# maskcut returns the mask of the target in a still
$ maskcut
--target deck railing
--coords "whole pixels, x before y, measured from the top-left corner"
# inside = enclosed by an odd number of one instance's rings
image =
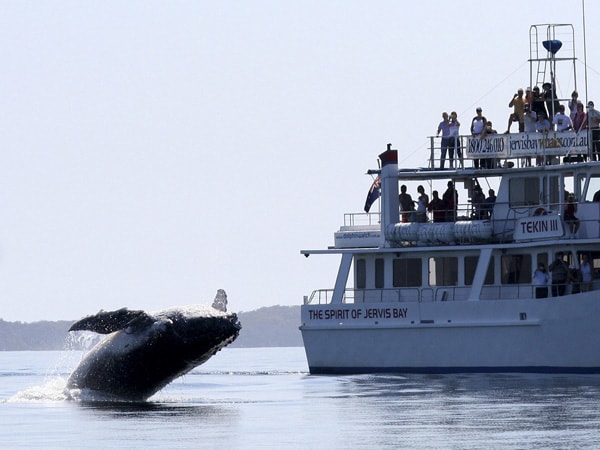
[[[444,168],[449,168],[452,162],[454,168],[490,168],[514,166],[519,167],[534,165],[556,164],[562,156],[564,162],[577,162],[586,158],[591,160],[598,156],[592,153],[593,144],[599,143],[592,140],[591,130],[585,129],[578,132],[573,131],[537,133],[488,134],[484,137],[467,135],[463,135],[456,137],[449,137],[450,147],[454,154],[451,162],[450,155],[450,149],[446,153]],[[430,146],[429,169],[441,168],[442,160],[442,136],[429,136]]]
[[[471,286],[439,286],[439,287],[384,289],[346,289],[342,300],[343,304],[365,304],[412,302],[416,303],[427,302],[456,301],[467,301],[471,290]],[[537,285],[522,283],[524,284],[484,285],[480,297],[481,301],[502,299],[508,301],[530,299],[535,298]],[[322,289],[313,291],[310,297],[305,298],[305,304],[317,305],[330,304],[333,297],[333,289]],[[570,283],[567,287],[566,293],[573,293],[574,284]],[[548,296],[552,297],[552,289],[548,284]]]

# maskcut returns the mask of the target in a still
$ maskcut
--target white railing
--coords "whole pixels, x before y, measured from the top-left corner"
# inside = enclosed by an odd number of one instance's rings
[[[406,302],[413,302],[466,301],[471,290],[471,286],[439,286],[439,287],[387,289],[346,289],[344,293],[343,304],[358,304]],[[521,284],[484,285],[480,297],[480,301],[493,300],[518,300],[535,298],[536,284]],[[333,296],[333,289],[321,289],[313,291],[310,297],[305,300],[304,304],[330,304]],[[548,296],[552,297],[552,289],[548,284]],[[567,289],[567,294],[572,290]]]
[[[446,153],[444,168],[449,168],[451,164],[450,157],[450,150],[454,151],[452,163],[454,168],[462,167],[464,161],[465,168],[493,168],[510,166],[509,162],[518,167],[557,163],[562,156],[564,162],[575,162],[586,159],[593,159],[592,147],[592,135],[588,129],[577,132],[573,131],[538,133],[489,134],[483,138],[477,136],[463,135],[456,138],[450,137],[451,144]],[[429,169],[440,168],[442,163],[442,136],[430,136],[430,148]]]

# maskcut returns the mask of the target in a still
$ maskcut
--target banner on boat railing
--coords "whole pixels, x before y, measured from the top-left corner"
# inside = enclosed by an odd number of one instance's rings
[[[478,137],[471,137],[467,138],[466,157],[472,159],[521,157],[542,155],[559,156],[570,154],[588,154],[588,132],[572,132],[531,133],[499,134],[490,135],[482,139]]]

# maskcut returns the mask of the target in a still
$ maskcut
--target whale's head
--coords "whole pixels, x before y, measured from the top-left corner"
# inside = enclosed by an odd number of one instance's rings
[[[161,341],[162,345],[168,346],[173,352],[177,352],[192,368],[204,362],[222,348],[234,341],[238,336],[241,329],[241,325],[236,314],[220,311],[208,306],[190,306],[174,308],[152,313],[150,321],[143,319],[147,326],[140,326],[134,321],[124,329],[125,334],[143,336],[151,342]]]

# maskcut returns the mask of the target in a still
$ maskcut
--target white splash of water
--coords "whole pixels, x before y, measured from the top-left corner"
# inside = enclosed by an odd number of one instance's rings
[[[27,389],[17,393],[7,400],[7,403],[38,402],[61,402],[70,399],[66,392],[66,386],[67,380],[62,377],[54,377],[46,380],[43,385],[31,387]]]

